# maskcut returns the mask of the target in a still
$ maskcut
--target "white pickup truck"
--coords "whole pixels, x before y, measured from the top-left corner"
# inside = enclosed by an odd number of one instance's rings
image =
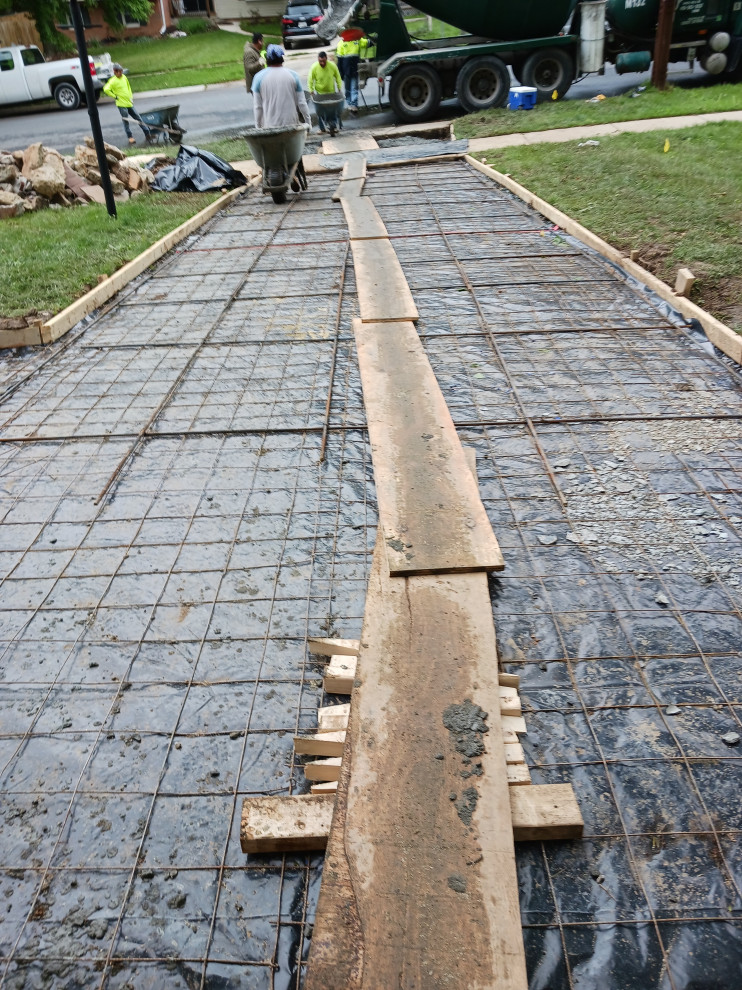
[[[86,99],[80,59],[75,57],[47,62],[37,46],[9,46],[0,48],[0,105],[15,104],[45,100],[53,97],[61,108],[67,110],[77,109]],[[111,56],[107,53],[97,57],[95,61],[90,57],[91,72],[97,99],[107,79],[113,74]]]

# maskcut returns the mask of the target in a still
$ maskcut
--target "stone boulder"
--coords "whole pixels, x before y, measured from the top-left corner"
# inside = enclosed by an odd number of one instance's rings
[[[0,183],[5,183],[14,184],[19,174],[19,172],[12,155],[0,155]]]
[[[0,219],[5,219],[20,216],[24,213],[24,199],[11,192],[0,191]]]

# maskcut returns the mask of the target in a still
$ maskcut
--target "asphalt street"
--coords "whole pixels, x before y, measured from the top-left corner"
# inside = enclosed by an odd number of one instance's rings
[[[135,94],[135,105],[141,112],[164,106],[179,105],[179,122],[187,132],[185,143],[194,143],[212,137],[239,131],[254,124],[252,99],[241,81],[216,85],[150,93]],[[0,116],[0,148],[7,150],[24,148],[37,140],[64,153],[71,153],[91,131],[87,109],[83,107],[75,111],[62,111],[53,103],[2,112]],[[588,99],[600,92],[609,97],[647,83],[647,73],[618,76],[609,65],[604,76],[593,74],[574,84],[568,93],[567,99]],[[375,80],[370,80],[362,93],[361,108],[365,102],[371,112],[347,121],[347,128],[389,125],[395,122],[388,105],[381,112],[372,110],[378,106],[378,88]],[[112,101],[104,98],[98,104],[104,139],[120,146],[125,138],[119,115]],[[318,48],[289,53],[287,64],[305,79]],[[691,73],[684,65],[682,70],[670,71],[671,82],[704,86],[710,78],[698,67]],[[461,115],[461,108],[452,100],[442,106],[439,116],[445,120]]]

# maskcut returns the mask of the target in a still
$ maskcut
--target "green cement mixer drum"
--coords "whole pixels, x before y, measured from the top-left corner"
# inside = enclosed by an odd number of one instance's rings
[[[636,39],[654,39],[659,12],[659,0],[607,0],[606,17],[620,36]],[[722,15],[722,10],[726,5],[714,0],[678,0],[674,21],[673,38],[677,40],[692,38],[713,30],[725,19]]]
[[[496,40],[516,40],[557,34],[564,27],[576,5],[577,0],[457,0],[456,4],[448,0],[423,0],[414,4],[417,9],[472,34]]]

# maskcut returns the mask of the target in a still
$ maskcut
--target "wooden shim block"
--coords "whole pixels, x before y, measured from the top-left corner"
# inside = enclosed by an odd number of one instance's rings
[[[391,576],[497,570],[504,568],[504,561],[448,409],[414,326],[408,322],[395,323],[393,329],[383,324],[366,324],[353,320],[372,452],[380,519]],[[361,244],[376,244],[384,242],[357,242]]]
[[[504,745],[514,744],[519,742],[518,734],[512,730],[502,729],[502,741]]]
[[[504,747],[506,762],[509,765],[525,764],[525,757],[522,745],[519,742],[504,744]]]
[[[508,777],[502,750],[494,630],[485,574],[389,578],[381,543],[378,539],[369,587],[356,686],[306,977],[305,990],[406,990],[443,985],[521,990],[527,987],[508,792]],[[457,732],[446,728],[443,714],[457,709],[467,698],[487,712],[488,733],[483,735],[482,776],[462,781],[463,755],[456,751]],[[452,789],[460,798],[450,801]]]
[[[525,721],[522,716],[502,716],[501,720],[503,731],[509,731],[518,734],[526,734],[527,732]]]
[[[296,754],[330,757],[342,756],[346,734],[344,730],[323,733],[310,736],[294,736],[294,749]]]
[[[326,848],[335,799],[330,795],[275,796],[243,799],[240,838],[242,851],[246,853],[261,853],[318,850]]]
[[[583,819],[571,784],[553,784],[513,788],[509,791],[514,837],[516,841],[567,839],[580,837],[583,832]]]
[[[343,208],[351,240],[383,238],[388,238],[388,232],[371,198],[367,197],[356,197],[349,199],[340,199]]]
[[[341,173],[341,180],[365,179],[367,172],[367,161],[364,155],[360,154],[354,154],[345,161]]]
[[[502,715],[507,716],[521,716],[521,704],[519,696],[516,690],[512,688],[501,686],[499,690],[500,704],[500,710]]]
[[[414,321],[419,318],[418,311],[395,251],[389,240],[383,239],[351,241],[361,320],[367,322]]]
[[[339,757],[334,757],[326,759],[314,761],[305,765],[304,768],[306,778],[311,781],[338,781],[342,759]]]
[[[358,179],[341,180],[332,197],[333,202],[340,202],[344,199],[348,200],[354,198],[361,196],[365,183],[365,177]]]
[[[347,728],[350,711],[350,703],[323,707],[318,708],[318,732],[339,731]]]
[[[527,766],[520,764],[515,764],[511,765],[507,765],[507,777],[508,785],[512,787],[527,785],[531,784],[530,772]]]
[[[309,638],[308,643],[308,648],[310,653],[331,657],[343,655],[348,656],[358,656],[359,650],[359,641],[348,639],[335,639]]]
[[[335,795],[338,788],[338,781],[328,781],[324,782],[320,782],[312,783],[310,787],[310,792],[313,794],[330,794]]]
[[[520,684],[520,679],[519,675],[511,674],[500,671],[498,674],[498,680],[500,685],[504,687],[512,687],[518,689]]]
[[[353,657],[338,656],[331,658],[324,677],[323,686],[326,693],[331,694],[351,694],[357,671],[357,658]]]
[[[322,153],[326,155],[342,154],[372,150],[376,150],[379,146],[376,140],[370,134],[358,133],[332,138],[322,140]]]
[[[12,330],[0,330],[0,349],[30,346],[40,346],[43,342],[40,325],[32,325],[22,329]]]

